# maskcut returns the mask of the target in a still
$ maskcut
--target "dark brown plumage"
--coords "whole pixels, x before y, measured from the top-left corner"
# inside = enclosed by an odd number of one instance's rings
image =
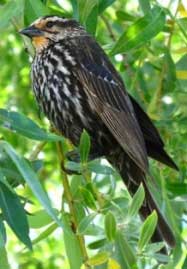
[[[175,244],[175,240],[172,232],[157,206],[148,188],[145,175],[149,175],[148,160],[148,156],[157,160],[177,170],[176,165],[164,150],[164,144],[158,132],[147,115],[130,95],[126,91],[122,80],[104,52],[94,39],[75,20],[63,19],[56,16],[47,16],[37,20],[29,27],[21,31],[21,33],[31,37],[36,51],[35,57],[32,66],[32,77],[34,92],[37,100],[42,110],[54,126],[68,138],[69,138],[74,145],[78,145],[81,133],[86,128],[91,138],[91,150],[90,157],[95,158],[104,156],[120,173],[131,194],[135,193],[140,183],[142,182],[146,193],[146,197],[145,202],[140,211],[144,218],[148,216],[154,208],[158,214],[158,226],[154,235],[154,240],[159,241],[165,239],[172,248]]]

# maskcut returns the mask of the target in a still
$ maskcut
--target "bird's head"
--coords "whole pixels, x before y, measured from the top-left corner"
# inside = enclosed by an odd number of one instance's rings
[[[69,37],[79,35],[84,32],[83,28],[76,20],[72,19],[67,19],[56,16],[47,16],[39,18],[35,21],[28,27],[21,30],[20,33],[27,36],[31,39],[36,51],[39,51],[46,47],[51,43],[53,42],[57,42],[67,37]]]

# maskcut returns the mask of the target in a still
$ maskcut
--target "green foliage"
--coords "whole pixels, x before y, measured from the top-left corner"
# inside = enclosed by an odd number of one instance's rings
[[[100,269],[122,269],[143,268],[186,269],[186,250],[187,230],[186,226],[187,174],[187,148],[186,144],[187,132],[187,36],[186,32],[187,22],[187,9],[185,1],[171,1],[168,5],[164,1],[140,0],[94,0],[90,1],[76,0],[50,1],[12,0],[5,0],[0,2],[0,26],[1,36],[0,45],[1,63],[0,82],[0,129],[1,133],[0,148],[0,268],[6,269],[13,268],[28,269],[35,268],[56,269],[60,268],[81,269],[85,268]],[[79,146],[76,150],[63,136],[46,131],[50,127],[43,115],[38,116],[38,109],[32,93],[29,76],[30,65],[29,56],[24,50],[25,45],[31,54],[33,52],[29,39],[18,36],[18,30],[31,23],[35,19],[46,14],[54,14],[78,19],[97,40],[109,56],[124,80],[127,89],[139,102],[152,118],[161,133],[167,149],[180,168],[179,173],[150,160],[150,171],[156,180],[156,184],[149,183],[155,198],[177,237],[177,246],[167,256],[159,253],[164,243],[151,243],[150,239],[156,226],[157,216],[154,211],[146,220],[141,221],[137,212],[142,205],[145,195],[143,187],[141,184],[132,199],[115,170],[102,159],[89,161],[90,144],[89,135],[84,131],[81,137]],[[73,150],[79,159],[75,162],[67,159],[66,154]],[[74,173],[69,174],[59,170],[62,165]],[[40,254],[45,252],[45,260]]]

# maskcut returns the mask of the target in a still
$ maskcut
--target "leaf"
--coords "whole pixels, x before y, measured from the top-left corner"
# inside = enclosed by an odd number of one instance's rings
[[[96,4],[93,8],[86,21],[86,30],[91,34],[94,36],[96,31],[97,24],[98,14],[98,5]]]
[[[50,223],[54,221],[53,220],[45,210],[39,210],[35,212],[28,216],[28,220],[30,228],[37,229],[38,229],[50,224]],[[53,209],[56,214],[57,215],[59,214],[58,210],[54,209]]]
[[[115,173],[114,169],[112,167],[105,165],[99,163],[95,161],[91,161],[90,163],[89,161],[87,168],[88,166],[88,168],[91,172],[95,172],[96,174],[111,175]]]
[[[5,246],[6,242],[6,233],[5,226],[2,219],[2,216],[0,216],[0,250]]]
[[[187,70],[177,70],[176,73],[177,78],[181,80],[187,80]]]
[[[26,217],[26,213],[18,197],[13,193],[1,182],[0,183],[0,206],[2,211],[3,217],[14,232],[19,239],[30,249],[32,249],[32,245],[29,236],[29,229],[28,222]]]
[[[138,243],[138,247],[141,252],[143,249],[147,244],[151,238],[155,230],[157,223],[158,219],[156,211],[154,210],[151,215],[148,216],[143,224],[142,228],[141,229],[140,238]]]
[[[41,241],[45,239],[55,231],[58,227],[56,223],[53,223],[50,225],[39,234],[39,236],[38,236],[33,240],[32,241],[32,245],[36,244]]]
[[[73,17],[78,20],[79,16],[78,3],[78,1],[76,0],[70,0],[71,2],[71,3],[73,10]]]
[[[134,269],[137,268],[136,259],[136,257],[132,249],[124,235],[123,235],[121,231],[118,231],[117,233],[116,240],[116,244],[118,251],[120,255],[122,264],[121,263],[122,268]]]
[[[105,218],[105,230],[107,237],[109,241],[113,241],[115,239],[116,233],[116,221],[114,215],[113,216],[112,212],[109,211],[106,215]]]
[[[25,3],[25,14],[28,24],[29,24],[35,20],[36,19],[42,16],[49,15],[50,13],[48,8],[39,0],[35,1],[31,0],[26,0]]]
[[[118,20],[123,21],[133,21],[137,18],[132,15],[126,12],[119,10],[116,12],[116,17],[117,15]]]
[[[24,115],[17,112],[10,112],[4,109],[0,109],[0,123],[2,126],[20,134],[26,137],[34,140],[45,141],[57,141],[64,140],[64,138],[60,136],[53,134],[47,133],[42,129],[35,123]]]
[[[96,0],[78,0],[78,5],[79,15],[79,19],[82,24],[85,24],[88,17],[92,11],[92,10],[97,4],[98,1]]]
[[[84,234],[84,233],[87,229],[90,224],[96,216],[96,213],[93,213],[87,216],[82,219],[78,226],[78,233],[80,234]]]
[[[121,267],[117,261],[113,259],[110,258],[108,262],[107,269],[121,269]]]
[[[83,164],[87,163],[88,158],[90,150],[90,138],[88,134],[84,129],[81,135],[79,147],[81,162]]]
[[[81,187],[80,190],[84,200],[85,204],[90,208],[94,210],[98,209],[97,208],[96,205],[95,200],[91,192],[85,188]]]
[[[103,13],[105,9],[112,5],[116,0],[99,0],[99,14]]]
[[[4,29],[12,23],[12,19],[15,17],[22,16],[24,4],[23,5],[22,0],[20,5],[20,2],[12,0],[13,1],[10,1],[6,4],[2,6],[1,4],[0,9],[0,30]]]
[[[15,164],[17,167],[20,173],[39,201],[42,204],[46,211],[60,227],[62,227],[62,223],[57,217],[52,207],[49,199],[47,195],[43,189],[36,174],[31,167],[27,161],[19,156],[15,151],[8,143],[4,141],[0,141],[0,147],[3,148]]]
[[[143,17],[138,20],[129,27],[121,36],[115,45],[111,52],[112,55],[119,53],[125,53],[125,52],[143,45],[154,37],[160,32],[163,30],[165,23],[165,14],[163,9],[157,6],[156,6],[147,14]]]
[[[6,249],[5,248],[1,248],[0,251],[0,268],[5,269],[11,269],[8,261]]]
[[[65,232],[70,230],[69,216],[64,214],[63,217],[63,222],[65,227],[64,238],[66,252],[70,265],[70,269],[80,269],[82,262],[83,264],[83,259],[79,243],[78,242],[77,236],[73,233],[67,232],[69,233]]]
[[[151,8],[150,3],[150,1],[148,0],[139,0],[139,3],[141,8],[144,13],[145,14],[149,12]]]
[[[96,29],[98,13],[98,0],[78,0],[78,7],[79,19],[80,23],[86,27],[86,30],[92,34],[94,34]],[[75,5],[74,6],[75,8]]]
[[[106,238],[102,239],[101,239],[93,242],[88,245],[88,248],[91,249],[99,249],[104,246],[107,242]]]
[[[128,216],[131,217],[136,216],[139,210],[143,203],[145,197],[145,193],[142,183],[141,183],[138,189],[133,197],[128,210]]]
[[[97,254],[89,259],[88,259],[87,263],[91,266],[97,266],[103,264],[107,262],[109,258],[109,253],[105,252],[101,252]]]

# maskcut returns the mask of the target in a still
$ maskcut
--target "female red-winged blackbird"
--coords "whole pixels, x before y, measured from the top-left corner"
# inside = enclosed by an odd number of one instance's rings
[[[175,244],[175,239],[168,225],[157,206],[148,188],[145,176],[149,174],[148,167],[148,156],[153,158],[175,169],[178,168],[164,150],[164,145],[156,129],[149,118],[132,97],[128,95],[121,78],[102,49],[93,38],[85,30],[78,22],[72,19],[66,19],[55,16],[46,16],[35,21],[32,25],[19,32],[31,38],[36,51],[32,67],[32,77],[34,92],[39,105],[52,124],[75,145],[78,145],[81,133],[86,128],[91,138],[91,149],[90,158],[95,158],[105,156],[114,167],[119,171],[131,194],[135,193],[141,181],[145,189],[146,195],[144,204],[140,210],[141,215],[145,218],[150,214],[153,209],[156,209],[158,216],[158,226],[153,237],[153,241],[160,241],[164,238],[172,248]]]

